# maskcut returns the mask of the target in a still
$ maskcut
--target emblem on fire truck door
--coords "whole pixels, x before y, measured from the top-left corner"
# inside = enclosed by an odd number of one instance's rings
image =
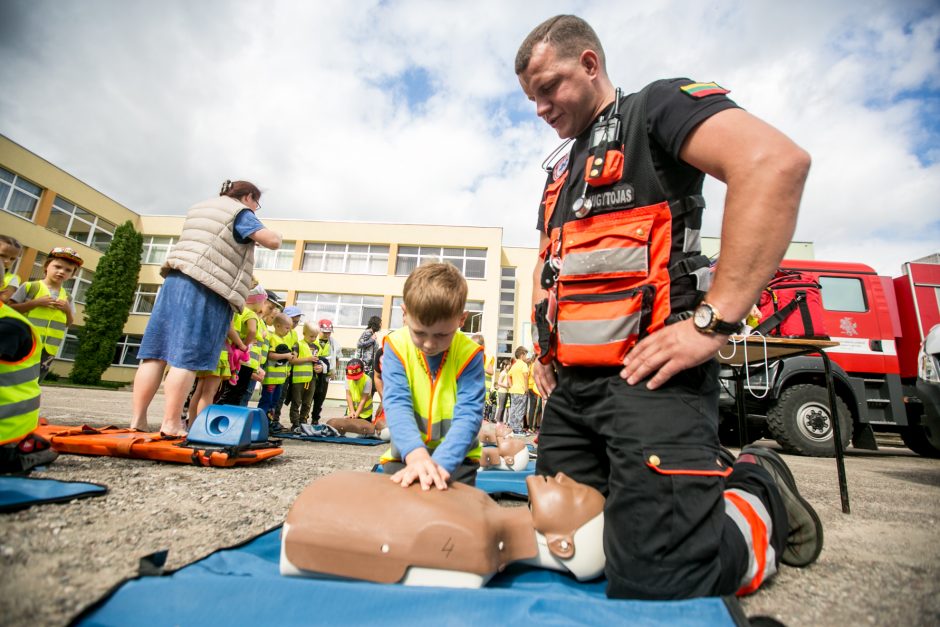
[[[845,335],[850,336],[854,336],[858,335],[857,327],[857,323],[853,319],[849,317],[845,317],[840,320],[840,329]]]

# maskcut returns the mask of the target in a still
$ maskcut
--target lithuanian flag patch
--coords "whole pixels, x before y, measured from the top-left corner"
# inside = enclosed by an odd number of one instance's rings
[[[730,91],[713,82],[707,83],[693,83],[680,87],[681,91],[694,98],[701,98],[712,95],[729,93]]]

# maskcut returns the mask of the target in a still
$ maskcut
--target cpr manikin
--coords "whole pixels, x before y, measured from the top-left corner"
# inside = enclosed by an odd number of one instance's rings
[[[354,579],[407,585],[475,588],[483,586],[492,576],[513,562],[570,572],[581,581],[602,575],[605,563],[602,543],[604,498],[597,490],[576,482],[561,473],[553,477],[527,476],[531,507],[501,507],[483,491],[457,482],[445,490],[424,490],[416,483],[404,489],[379,473],[339,472],[314,481],[299,495],[289,512],[282,531],[280,570],[283,575]]]
[[[530,459],[528,447],[523,439],[509,437],[497,437],[497,447],[487,446],[482,448],[482,454],[480,462],[482,472],[495,469],[509,471],[521,471],[527,468]]]
[[[482,445],[494,445],[498,444],[498,439],[512,436],[512,430],[506,423],[493,423],[484,421],[481,425],[478,438]]]
[[[341,417],[343,418],[332,418],[324,422],[338,431],[340,435],[353,438],[362,437],[377,437],[389,442],[390,438],[384,417],[378,418],[374,424],[368,420],[357,418]]]

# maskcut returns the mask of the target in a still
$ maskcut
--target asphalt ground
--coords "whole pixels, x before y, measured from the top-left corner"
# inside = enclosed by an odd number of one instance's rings
[[[384,448],[284,441],[284,455],[254,467],[217,469],[123,459],[64,455],[35,476],[102,483],[110,487],[107,496],[36,507],[0,517],[0,625],[62,625],[120,581],[136,574],[140,556],[169,548],[168,568],[177,568],[281,523],[293,499],[313,479],[341,469],[369,470]],[[789,625],[940,625],[940,461],[918,457],[889,437],[877,452],[849,450],[845,458],[852,514],[842,514],[834,460],[785,456],[806,499],[816,507],[825,527],[825,547],[818,562],[805,570],[782,566],[777,577],[741,602],[748,616],[766,615]],[[55,423],[127,426],[131,393],[46,386],[43,391],[43,414]],[[157,426],[163,397],[158,395],[151,409],[151,425]],[[381,608],[376,608],[376,622],[381,621]],[[335,415],[342,411],[334,406],[328,411]]]

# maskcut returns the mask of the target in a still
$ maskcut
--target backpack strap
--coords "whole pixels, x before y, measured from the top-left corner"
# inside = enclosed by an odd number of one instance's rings
[[[808,309],[803,302],[806,298],[806,292],[801,290],[797,292],[793,300],[783,307],[778,310],[768,318],[760,323],[755,329],[755,332],[767,335],[779,326],[778,325],[796,309],[799,307],[804,321],[804,328],[808,331],[812,326],[810,322],[809,328],[805,327],[807,318],[809,318],[809,313]]]

